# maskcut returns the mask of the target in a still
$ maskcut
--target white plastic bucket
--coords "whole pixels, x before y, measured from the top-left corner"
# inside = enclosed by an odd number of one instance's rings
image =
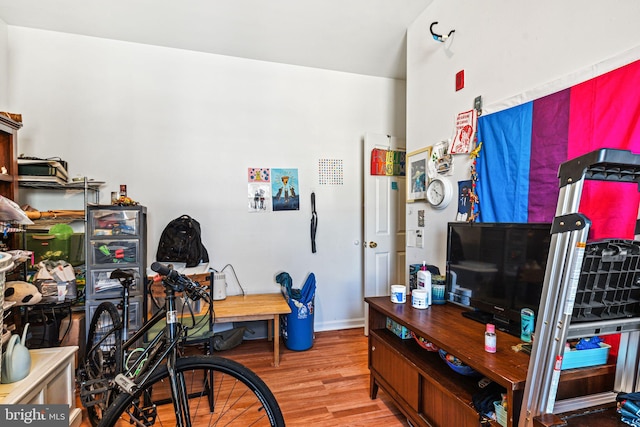
[[[406,301],[406,286],[402,285],[392,285],[391,288],[391,301],[394,303],[405,303]]]
[[[427,291],[422,289],[414,289],[411,294],[412,300],[412,306],[415,308],[420,309],[424,309],[428,308],[427,301]]]

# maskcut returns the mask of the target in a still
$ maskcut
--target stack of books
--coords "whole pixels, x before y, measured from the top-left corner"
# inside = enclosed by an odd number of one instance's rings
[[[65,161],[58,159],[18,158],[18,181],[52,182],[64,185],[69,181],[68,175],[67,166]]]

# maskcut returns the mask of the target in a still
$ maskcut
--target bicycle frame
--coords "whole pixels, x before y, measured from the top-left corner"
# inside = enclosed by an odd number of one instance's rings
[[[175,363],[178,355],[177,346],[183,334],[184,330],[180,325],[176,308],[176,290],[173,285],[163,282],[165,289],[165,307],[160,310],[122,345],[123,357],[126,349],[142,337],[156,324],[161,321],[163,317],[166,318],[166,325],[164,330],[157,334],[138,358],[143,361],[143,366],[134,365],[115,376],[115,382],[123,391],[132,394],[137,390],[145,387],[150,377],[162,362],[166,360],[169,377],[172,399],[177,417],[178,425],[191,425],[189,411],[185,410],[188,406],[188,397],[183,379],[177,377],[175,370]],[[137,383],[132,380],[132,372],[136,371]]]

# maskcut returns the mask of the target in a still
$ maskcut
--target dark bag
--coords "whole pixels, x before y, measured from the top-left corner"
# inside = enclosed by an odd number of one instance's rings
[[[157,262],[177,262],[186,263],[186,267],[195,267],[201,262],[209,262],[208,252],[202,243],[201,236],[201,228],[199,222],[187,215],[183,215],[171,221],[170,221],[163,231],[160,238],[156,258]]]
[[[229,350],[236,347],[242,343],[245,331],[248,328],[243,326],[244,327],[238,327],[225,331],[219,333],[215,333],[213,339],[213,346],[216,351],[222,351]]]

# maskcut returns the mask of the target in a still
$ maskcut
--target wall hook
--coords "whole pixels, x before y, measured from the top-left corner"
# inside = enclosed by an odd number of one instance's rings
[[[436,33],[434,32],[433,27],[438,24],[438,21],[434,22],[430,25],[430,31],[434,40],[441,42],[443,42],[450,37],[455,31],[456,30],[452,30],[448,33],[449,34],[444,36]]]

